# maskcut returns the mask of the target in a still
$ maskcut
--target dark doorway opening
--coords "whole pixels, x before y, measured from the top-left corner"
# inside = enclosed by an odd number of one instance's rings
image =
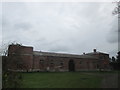
[[[75,64],[73,60],[71,59],[69,62],[69,71],[75,71]]]

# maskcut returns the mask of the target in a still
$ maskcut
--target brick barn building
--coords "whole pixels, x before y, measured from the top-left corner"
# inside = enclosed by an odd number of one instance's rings
[[[104,53],[96,51],[96,49],[95,48],[93,52],[80,55],[71,54],[55,53],[51,52],[33,51],[33,47],[19,45],[19,44],[17,45],[9,45],[8,52],[7,67],[8,65],[9,70],[27,71],[89,71],[102,70],[109,69],[109,54]]]

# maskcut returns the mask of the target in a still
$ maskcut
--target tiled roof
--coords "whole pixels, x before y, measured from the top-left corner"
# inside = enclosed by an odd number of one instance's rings
[[[34,51],[33,54],[36,55],[47,56],[51,56],[64,57],[68,57],[81,58],[87,58],[96,59],[98,58],[93,56],[87,55],[82,55],[70,54],[58,53],[48,52]]]
[[[99,51],[96,52],[86,53],[86,55],[90,55],[99,54],[106,54],[108,53],[98,52]]]

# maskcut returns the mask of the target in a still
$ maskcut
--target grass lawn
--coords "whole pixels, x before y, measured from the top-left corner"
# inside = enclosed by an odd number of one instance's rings
[[[101,80],[102,82],[102,77],[98,75],[97,76],[95,72],[91,73],[79,72],[35,72],[33,73],[22,73],[23,77],[23,83],[22,88],[99,88],[100,86]]]

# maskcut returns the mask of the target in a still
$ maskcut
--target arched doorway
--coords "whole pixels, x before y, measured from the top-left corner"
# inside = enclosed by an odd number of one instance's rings
[[[71,59],[69,62],[69,71],[75,71],[75,64],[73,60]]]

